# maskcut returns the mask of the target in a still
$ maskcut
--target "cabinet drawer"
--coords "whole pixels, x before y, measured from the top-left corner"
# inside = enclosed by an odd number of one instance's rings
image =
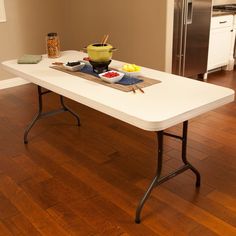
[[[233,15],[226,15],[222,16],[212,17],[211,22],[211,29],[218,28],[220,28],[229,27],[233,25]]]

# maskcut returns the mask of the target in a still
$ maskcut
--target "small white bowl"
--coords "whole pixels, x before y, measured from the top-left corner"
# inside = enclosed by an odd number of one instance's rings
[[[110,83],[115,83],[119,81],[123,78],[124,75],[125,74],[114,70],[110,70],[112,71],[109,71],[99,74],[99,77],[104,81]],[[109,78],[105,76],[103,76],[107,73],[108,73],[111,72],[115,72],[119,74],[120,75],[114,76],[116,77]]]
[[[128,72],[121,69],[119,69],[119,71],[130,77],[136,77],[140,75],[141,75],[141,71],[139,70],[140,71]]]
[[[65,64],[63,64],[64,68],[65,68],[70,71],[78,71],[82,69],[85,65],[85,63],[80,61],[80,64],[78,65],[73,66],[69,66]]]

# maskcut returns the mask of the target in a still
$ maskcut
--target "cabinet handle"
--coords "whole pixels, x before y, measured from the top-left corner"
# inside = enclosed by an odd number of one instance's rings
[[[227,21],[221,21],[218,23],[222,24],[227,23]]]

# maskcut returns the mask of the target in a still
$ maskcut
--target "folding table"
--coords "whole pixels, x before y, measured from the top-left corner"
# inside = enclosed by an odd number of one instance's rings
[[[202,114],[231,102],[234,100],[234,91],[228,88],[218,86],[204,82],[194,80],[147,68],[142,67],[142,74],[150,78],[160,80],[161,82],[143,89],[145,93],[138,92],[125,92],[112,88],[50,68],[53,62],[59,61],[64,62],[81,60],[86,54],[76,51],[64,51],[59,59],[49,59],[44,54],[43,59],[40,63],[32,65],[26,64],[17,64],[17,60],[12,60],[1,63],[7,71],[38,85],[39,110],[35,117],[25,130],[24,139],[24,143],[28,142],[28,133],[37,119],[63,111],[69,111],[77,120],[79,126],[80,122],[79,116],[67,107],[64,102],[63,97],[68,98],[101,112],[147,131],[152,131],[157,134],[158,150],[156,175],[145,193],[138,206],[136,212],[135,222],[140,224],[140,217],[142,209],[146,201],[155,187],[183,172],[190,169],[196,176],[196,187],[200,187],[200,173],[187,159],[186,151],[187,147],[187,140],[188,120]],[[171,173],[166,176],[161,176],[163,157],[163,136],[169,136],[182,140],[182,157],[183,165]],[[54,111],[46,113],[42,113],[42,96],[51,91],[60,95],[62,108],[58,111]],[[183,128],[182,135],[178,135],[166,132],[166,129],[183,122]],[[123,62],[113,60],[111,64],[112,68],[122,68]]]

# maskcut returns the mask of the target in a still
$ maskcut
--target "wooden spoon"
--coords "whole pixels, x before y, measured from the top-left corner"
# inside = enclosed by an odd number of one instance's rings
[[[109,34],[105,35],[103,39],[101,44],[104,45],[105,45],[108,39],[109,35],[107,35]]]

